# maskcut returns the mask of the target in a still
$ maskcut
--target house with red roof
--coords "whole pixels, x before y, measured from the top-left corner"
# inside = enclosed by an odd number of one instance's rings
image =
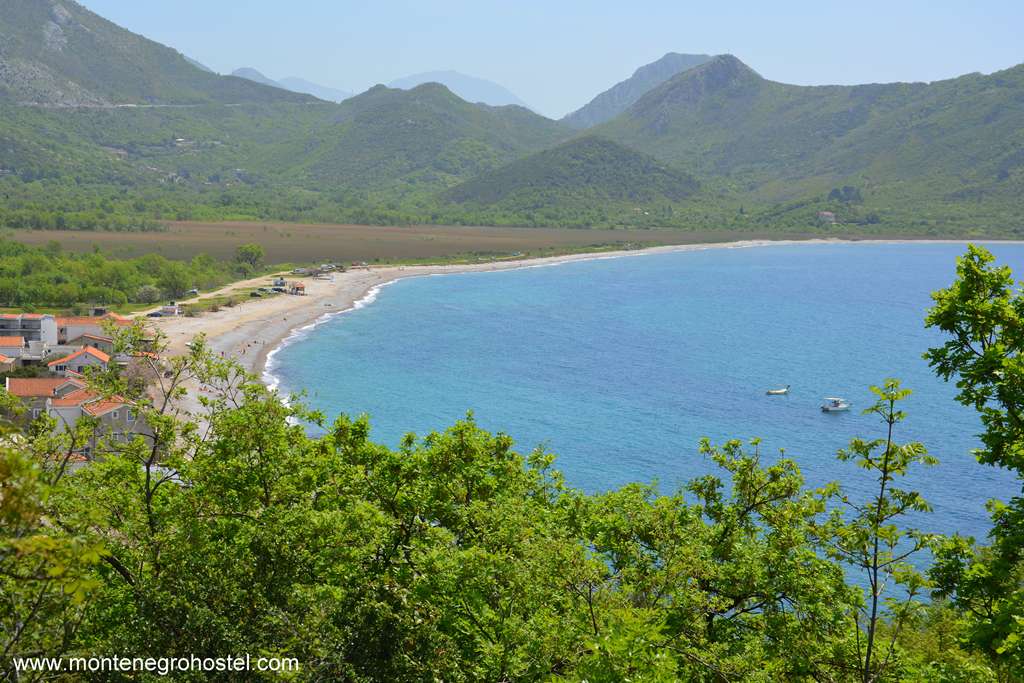
[[[50,371],[65,377],[74,374],[82,375],[85,369],[90,367],[105,370],[110,362],[110,355],[91,346],[86,346],[77,351],[56,360],[52,361],[47,364]]]
[[[94,420],[94,427],[87,444],[83,444],[81,451],[87,454],[94,449],[98,440],[104,438],[117,442],[131,441],[136,435],[151,433],[136,407],[131,401],[119,396],[102,396],[87,388],[80,388],[62,395],[47,399],[46,413],[57,420],[57,428],[69,431],[74,430],[82,419],[87,418]]]
[[[132,324],[131,319],[109,312],[102,315],[86,316],[65,316],[56,318],[57,336],[57,343],[66,344],[84,335],[92,335],[100,337],[109,337],[107,330],[107,325],[112,324],[119,327],[126,327]]]
[[[146,423],[132,402],[120,396],[104,396],[89,388],[83,380],[73,378],[6,378],[5,389],[9,394],[20,399],[27,407],[26,419],[33,420],[45,414],[55,419],[57,431],[73,431],[83,418],[92,418],[94,427],[88,442],[78,450],[87,455],[95,448],[97,440],[104,437],[116,441],[129,441],[138,434],[152,434]]]
[[[8,377],[5,381],[5,389],[8,394],[21,400],[26,406],[29,412],[28,417],[33,420],[46,410],[47,401],[52,398],[60,398],[72,392],[85,388],[86,383],[76,378],[16,378]]]

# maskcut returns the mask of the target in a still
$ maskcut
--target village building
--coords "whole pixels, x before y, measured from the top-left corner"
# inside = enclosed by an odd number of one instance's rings
[[[47,401],[52,398],[57,398],[86,387],[85,383],[75,378],[15,378],[7,377],[5,383],[5,388],[8,394],[19,399],[27,407],[29,419],[35,419],[46,410]]]
[[[92,335],[102,337],[109,337],[106,327],[109,323],[122,327],[131,325],[132,321],[128,318],[107,311],[101,315],[56,317],[57,333],[57,340],[53,343],[65,344],[84,335]]]
[[[75,378],[7,378],[5,388],[9,394],[20,399],[27,407],[27,419],[34,420],[44,413],[55,419],[57,431],[70,431],[75,429],[81,419],[88,417],[95,420],[95,426],[88,443],[82,445],[77,452],[87,455],[94,449],[98,440],[104,438],[122,442],[129,441],[137,435],[152,433],[131,402],[119,396],[104,397],[87,388],[85,382]]]
[[[5,373],[13,371],[17,365],[17,359],[15,358],[0,354],[0,372]]]
[[[92,347],[100,350],[109,355],[114,353],[114,340],[107,336],[88,334],[84,334],[67,342],[67,346],[80,348],[87,347]]]
[[[51,345],[58,344],[58,332],[56,319],[52,315],[44,314],[21,313],[19,314],[6,314],[0,315],[0,337],[22,337],[26,343],[36,341]]]
[[[105,370],[110,362],[110,355],[90,346],[86,346],[78,351],[48,363],[48,367],[50,371],[65,377],[73,375],[82,375],[86,368],[97,368]]]

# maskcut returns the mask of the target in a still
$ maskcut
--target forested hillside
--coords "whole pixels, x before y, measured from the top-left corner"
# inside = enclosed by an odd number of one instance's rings
[[[0,225],[19,228],[137,229],[157,220],[274,220],[320,222],[670,227],[696,229],[902,235],[1021,236],[1024,226],[1024,66],[937,82],[805,87],[768,81],[733,56],[667,55],[601,95],[564,122],[551,121],[522,107],[471,104],[435,82],[401,90],[378,86],[338,104],[198,69],[175,51],[118,28],[68,0],[10,0],[0,21]],[[567,165],[566,149],[586,150],[590,133],[621,146],[614,154],[583,154]],[[665,173],[692,177],[698,184],[681,193],[664,191]],[[655,158],[663,171],[648,173],[650,162],[636,165],[637,153]],[[496,201],[495,185],[512,182]],[[571,127],[604,122],[583,132]],[[559,147],[578,138],[579,147]]]

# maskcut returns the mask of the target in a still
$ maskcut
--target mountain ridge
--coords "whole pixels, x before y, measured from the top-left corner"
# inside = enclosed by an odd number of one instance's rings
[[[645,94],[665,81],[682,72],[700,65],[712,59],[710,55],[683,54],[670,52],[656,61],[637,68],[631,76],[599,94],[584,106],[565,116],[560,120],[576,129],[586,129],[607,121],[622,113]]]

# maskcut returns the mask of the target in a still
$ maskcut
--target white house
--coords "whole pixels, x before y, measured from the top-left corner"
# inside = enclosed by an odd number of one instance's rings
[[[110,362],[110,356],[102,351],[91,346],[87,346],[71,354],[48,363],[49,370],[64,377],[74,374],[81,375],[86,368],[90,367],[99,368],[105,370]]]

